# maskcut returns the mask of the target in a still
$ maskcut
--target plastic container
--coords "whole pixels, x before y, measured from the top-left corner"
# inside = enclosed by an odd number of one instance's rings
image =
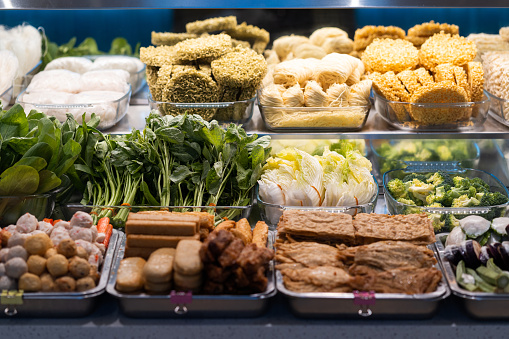
[[[505,204],[496,206],[476,207],[464,207],[460,208],[444,207],[439,208],[435,207],[429,207],[409,205],[396,201],[388,192],[387,187],[387,183],[393,179],[398,178],[403,178],[406,174],[413,173],[432,173],[438,170],[442,170],[452,175],[471,178],[476,177],[480,178],[490,186],[490,191],[494,192],[497,191],[509,197],[509,191],[501,182],[498,178],[487,172],[481,170],[471,169],[464,169],[455,164],[442,162],[444,163],[430,163],[412,164],[403,170],[394,170],[386,172],[383,176],[384,196],[389,214],[400,214],[421,213],[423,212],[431,214],[451,214],[463,216],[485,214],[494,211],[500,212],[500,216],[507,215],[509,208],[509,202]]]
[[[245,124],[251,120],[253,113],[256,96],[248,100],[229,102],[199,103],[174,103],[157,101],[153,100],[151,93],[149,93],[148,98],[150,109],[159,111],[160,114],[164,115],[197,114],[203,116],[208,116],[214,114],[210,120],[215,120],[222,124],[232,123]]]
[[[474,102],[446,103],[413,103],[389,101],[374,91],[374,102],[375,108],[385,122],[398,129],[410,131],[469,131],[480,127],[485,123],[490,105],[490,99],[485,92],[482,101]],[[420,122],[412,117],[420,115],[427,115],[429,114],[440,116],[444,114],[452,114],[463,117],[461,120],[445,124],[433,124]]]
[[[493,94],[486,92],[490,98],[491,102],[490,110],[489,111],[489,115],[498,122],[508,127],[509,127],[509,100],[497,97]]]
[[[95,288],[82,292],[38,292],[24,293],[21,291],[1,291],[2,295],[0,301],[0,318],[5,317],[42,317],[51,318],[60,317],[64,318],[77,317],[84,317],[92,313],[100,297],[105,291],[118,243],[120,231],[113,230],[109,245],[104,256],[104,261],[102,265],[100,280]]]
[[[316,207],[310,206],[290,206],[274,204],[269,203],[262,200],[259,195],[259,190],[257,184],[255,191],[258,206],[260,213],[261,219],[266,222],[270,230],[275,230],[280,218],[284,211],[288,209],[309,210],[315,210],[336,213],[345,213],[353,215],[360,213],[373,213],[375,210],[379,191],[379,187],[375,177],[375,182],[376,190],[368,203],[360,205],[346,206],[332,207],[320,206]]]
[[[437,140],[421,139],[419,140],[370,140],[370,148],[372,156],[373,171],[378,181],[381,182],[383,174],[388,171],[396,169],[402,169],[407,167],[407,162],[413,163],[435,161],[458,161],[463,168],[477,168],[480,157],[480,150],[477,142],[470,140]],[[379,152],[382,146],[386,154],[390,152],[390,156],[382,156]]]
[[[60,122],[64,122],[66,119],[66,113],[71,113],[77,121],[81,121],[82,114],[87,112],[87,118],[91,113],[96,113],[101,119],[98,129],[103,130],[107,129],[113,126],[125,116],[129,107],[129,105],[131,94],[131,88],[129,85],[129,90],[120,98],[115,100],[103,102],[80,104],[42,104],[24,101],[23,96],[26,90],[20,93],[16,100],[17,103],[21,104],[26,112],[35,109],[51,116],[55,116]]]
[[[120,308],[125,315],[138,318],[167,318],[198,317],[221,318],[228,317],[237,318],[256,317],[262,315],[268,307],[269,301],[276,293],[273,264],[271,262],[267,273],[268,283],[265,292],[248,295],[204,295],[172,291],[172,293],[164,295],[150,295],[145,293],[129,294],[119,292],[115,289],[116,279],[120,262],[123,259],[125,250],[125,235],[120,242],[106,291],[118,300]]]
[[[5,110],[10,103],[10,102],[13,96],[13,86],[11,86],[2,93],[0,95],[0,103],[3,108]]]
[[[456,274],[451,264],[446,258],[444,254],[445,249],[443,244],[445,243],[448,233],[437,234],[438,240],[436,244],[440,259],[439,262],[441,264],[443,273],[452,294],[458,297],[462,300],[465,310],[470,316],[481,319],[509,319],[509,309],[507,306],[509,302],[509,294],[497,293],[475,292],[471,292],[459,286],[456,280]]]
[[[259,104],[259,109],[263,120],[267,129],[278,132],[298,131],[303,132],[320,131],[327,132],[349,132],[362,130],[367,120],[371,106],[333,107],[270,107]],[[285,118],[290,120],[283,120]]]
[[[66,176],[62,176],[62,184],[58,187],[48,192],[41,194],[18,196],[0,196],[0,227],[4,227],[13,224],[15,224],[19,217],[26,213],[29,213],[33,215],[39,220],[51,215],[55,206],[56,201],[60,195],[65,193],[70,187],[70,181]]]

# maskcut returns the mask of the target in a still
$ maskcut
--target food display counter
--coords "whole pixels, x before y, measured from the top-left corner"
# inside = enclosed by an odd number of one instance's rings
[[[102,337],[124,338],[147,337],[174,337],[183,338],[240,336],[244,338],[281,337],[307,338],[314,337],[375,338],[405,337],[418,338],[467,337],[481,338],[507,335],[508,328],[506,320],[477,320],[468,316],[460,299],[450,294],[443,280],[440,291],[441,295],[434,300],[438,303],[436,314],[426,314],[425,319],[405,320],[403,309],[397,317],[391,312],[381,319],[374,319],[360,307],[359,317],[355,314],[347,319],[340,316],[324,319],[319,316],[314,319],[301,318],[293,313],[287,299],[280,293],[271,293],[267,305],[267,310],[263,315],[250,318],[179,318],[179,314],[172,314],[171,319],[161,319],[150,317],[131,318],[122,313],[122,306],[114,296],[105,293],[98,298],[95,310],[85,317],[64,319],[37,317],[0,317],[0,334],[1,338],[32,337],[73,337],[77,338]],[[479,127],[463,131],[409,131],[392,127],[371,107],[366,123],[360,131],[341,133],[337,132],[301,131],[275,132],[268,129],[262,117],[259,105],[255,105],[252,117],[243,127],[248,134],[267,135],[274,139],[364,139],[368,148],[370,140],[421,139],[464,139],[473,140],[480,151],[476,160],[476,169],[487,171],[499,179],[504,186],[509,186],[509,173],[505,138],[509,140],[509,129],[490,117]],[[477,0],[451,1],[426,0],[411,4],[398,0],[383,1],[375,0],[358,1],[354,0],[286,1],[246,1],[241,4],[230,0],[222,0],[212,3],[199,0],[183,2],[179,0],[171,3],[173,9],[206,8],[263,8],[276,10],[314,8],[318,9],[335,8],[349,8],[454,7],[471,7],[480,5]],[[148,9],[165,8],[171,5],[154,0],[150,1],[64,1],[0,0],[0,10],[19,9]],[[150,112],[149,101],[149,89],[146,85],[137,94],[132,96],[125,116],[112,127],[101,132],[106,134],[123,135],[130,133],[133,129],[143,130]],[[380,189],[374,213],[389,214],[385,202],[382,181],[376,182]],[[254,203],[250,218],[251,225],[260,219],[259,207]],[[367,305],[354,294],[355,298],[351,301],[356,307]],[[489,7],[506,7],[506,3],[502,1],[493,1]],[[300,307],[305,310],[306,304],[301,299]],[[384,303],[385,308],[390,308],[390,300]],[[165,298],[158,298],[159,303],[165,303]],[[343,309],[329,314],[342,314]],[[367,157],[371,159],[373,155],[367,150]],[[143,306],[150,308],[150,301]],[[164,310],[166,305],[158,305]]]

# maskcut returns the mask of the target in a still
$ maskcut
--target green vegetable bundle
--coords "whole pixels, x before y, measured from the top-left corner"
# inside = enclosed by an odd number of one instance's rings
[[[245,206],[251,202],[251,191],[261,174],[262,167],[270,153],[270,137],[258,138],[256,134],[248,136],[243,128],[231,123],[225,130],[214,121],[208,122],[197,115],[166,116],[162,117],[152,112],[146,120],[146,126],[143,131],[135,130],[126,135],[114,137],[97,132],[87,134],[86,139],[81,141],[85,148],[75,169],[84,174],[85,193],[81,203],[102,206],[134,205],[141,206]],[[128,208],[123,208],[113,219],[114,224],[121,225],[126,219],[129,212]],[[219,211],[217,218],[233,218],[240,211],[234,209]],[[113,215],[112,209],[97,210],[97,218]]]

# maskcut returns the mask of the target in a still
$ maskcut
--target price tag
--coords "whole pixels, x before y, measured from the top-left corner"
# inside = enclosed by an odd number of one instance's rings
[[[5,305],[22,305],[23,303],[23,290],[11,290],[13,291],[2,290],[2,292],[0,296],[0,304]]]

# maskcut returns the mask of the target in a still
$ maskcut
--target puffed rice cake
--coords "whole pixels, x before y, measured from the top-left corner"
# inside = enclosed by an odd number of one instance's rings
[[[419,51],[419,60],[420,64],[430,71],[434,71],[434,69],[437,65],[445,63],[450,63],[454,65],[462,66],[475,59],[476,53],[476,47],[474,42],[460,36],[442,33],[438,33],[428,39],[421,47]]]
[[[384,73],[390,71],[397,73],[406,70],[413,69],[419,64],[418,49],[411,43],[402,39],[379,39],[377,38],[368,46],[362,55],[361,59],[366,67],[366,72],[377,72]]]

